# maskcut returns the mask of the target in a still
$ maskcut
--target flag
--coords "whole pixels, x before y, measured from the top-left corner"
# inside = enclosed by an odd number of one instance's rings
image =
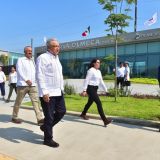
[[[43,40],[46,45],[47,39],[46,37],[45,37],[43,37]]]
[[[88,26],[88,27],[82,34],[83,37],[88,36],[90,33],[90,26]]]
[[[154,14],[151,19],[150,19],[146,21],[145,21],[144,25],[146,26],[150,26],[157,22],[157,12],[155,13]]]

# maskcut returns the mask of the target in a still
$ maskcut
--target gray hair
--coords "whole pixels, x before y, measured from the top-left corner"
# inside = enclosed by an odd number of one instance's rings
[[[28,48],[33,48],[30,46],[25,46],[24,49],[24,54],[26,50]]]
[[[49,39],[47,39],[46,44],[47,49],[50,49],[51,41],[55,41],[58,42],[57,39],[53,38]]]

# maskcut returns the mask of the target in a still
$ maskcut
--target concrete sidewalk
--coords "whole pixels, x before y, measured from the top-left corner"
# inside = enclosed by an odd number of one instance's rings
[[[20,110],[19,116],[24,120],[22,124],[18,125],[10,122],[13,108],[14,101],[6,103],[0,99],[0,143],[1,141],[0,150],[0,160],[45,160],[43,159],[52,160],[69,160],[74,159],[79,160],[83,159],[84,160],[126,160],[124,159],[131,160],[152,160],[150,159],[158,160],[160,159],[159,146],[160,142],[158,129],[160,125],[158,121],[147,121],[117,117],[113,117],[114,121],[105,129],[101,120],[99,120],[99,115],[94,115],[90,114],[91,119],[89,121],[85,121],[79,118],[79,113],[75,112],[67,112],[63,120],[56,126],[54,130],[55,140],[60,143],[60,147],[55,149],[43,145],[43,134],[40,130],[36,124],[36,120],[33,109],[27,109],[23,106]],[[28,101],[29,99],[27,95],[23,101]],[[13,93],[12,99],[15,99],[15,93]],[[139,124],[137,125],[130,125],[132,124]]]
[[[158,85],[158,81],[157,80],[157,85],[145,84],[141,84],[131,83],[130,90],[132,95],[137,94],[154,95],[158,95],[160,94],[160,90]],[[74,86],[74,89],[75,87],[77,93],[81,93],[83,89],[83,85],[84,79],[67,79],[66,78],[65,83],[69,83],[67,84]],[[107,82],[105,83],[108,89],[110,88],[114,88],[114,82]],[[99,91],[103,91],[103,89],[101,88],[99,88]]]
[[[138,119],[128,118],[114,116],[110,116],[110,119],[111,117],[113,121],[117,123],[122,123],[136,125],[142,126],[155,128],[159,129],[160,127],[160,123],[159,121],[145,120]],[[87,115],[90,119],[94,119],[101,120],[100,116],[96,114],[93,114],[87,113]],[[75,116],[79,117],[80,116],[80,112],[68,111],[67,110],[66,115]],[[33,110],[33,108],[23,105],[22,107],[21,105],[21,108],[26,109]]]
[[[23,124],[15,124],[10,122],[11,118],[12,108],[13,103],[6,103],[0,100],[0,143],[1,141],[0,149],[0,153],[12,157],[17,160],[45,160],[43,159],[52,160],[70,160],[74,159],[79,160],[119,160],[152,160],[150,159],[158,160],[160,159],[159,144],[160,144],[159,133],[157,129],[140,126],[126,124],[113,122],[105,129],[101,120],[93,119],[86,121],[81,119],[77,116],[66,115],[62,121],[54,128],[54,139],[60,143],[60,147],[55,149],[56,148],[51,148],[42,144],[43,142],[43,133],[40,131],[39,126],[36,125],[36,120],[35,115],[33,110],[20,109],[19,117],[23,119]]]

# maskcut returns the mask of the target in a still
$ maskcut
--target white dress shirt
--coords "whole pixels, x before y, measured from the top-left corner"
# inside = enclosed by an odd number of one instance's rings
[[[27,86],[29,85],[25,82],[28,80],[30,80],[32,82],[32,86],[36,86],[35,71],[35,63],[33,59],[29,59],[26,57],[20,57],[18,60],[17,65],[16,63],[17,77],[17,86]]]
[[[17,83],[17,72],[16,71],[14,72],[12,74],[12,71],[9,75],[9,84],[13,83]]]
[[[62,94],[63,89],[64,91],[63,82],[62,67],[60,62],[59,59],[58,55],[56,56],[55,56],[49,52],[45,52],[47,53],[42,54],[37,58],[36,67],[36,75],[38,86],[39,96],[42,97],[43,97],[43,95],[49,94],[50,98],[52,96],[61,96]]]
[[[125,67],[125,80],[129,81],[130,79],[130,68],[129,67]]]
[[[0,83],[2,83],[6,81],[6,77],[3,71],[0,71]]]
[[[119,67],[117,70],[117,77],[124,77],[125,71],[125,67]]]
[[[84,80],[84,85],[83,90],[86,91],[87,89],[87,87],[88,85],[97,86],[101,85],[105,91],[106,93],[107,91],[107,87],[106,87],[102,78],[102,75],[100,70],[96,69],[94,67],[90,68],[87,72],[87,75],[85,81]]]

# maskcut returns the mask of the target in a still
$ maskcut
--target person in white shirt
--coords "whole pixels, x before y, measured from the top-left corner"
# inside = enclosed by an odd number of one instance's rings
[[[125,66],[125,70],[124,74],[125,72],[124,76],[124,80],[125,92],[126,95],[129,95],[129,89],[131,84],[130,81],[130,73],[129,62],[127,61],[124,62]]]
[[[40,128],[44,133],[44,140],[43,144],[52,147],[58,147],[59,145],[58,143],[53,140],[53,133],[52,129],[63,117],[66,111],[65,103],[63,93],[64,88],[63,83],[63,79],[62,68],[58,55],[60,50],[60,46],[58,41],[55,39],[48,39],[46,43],[47,48],[47,52],[42,54],[37,58],[36,67],[36,74],[38,86],[40,100],[44,115],[45,116],[44,120],[44,124]]]
[[[106,118],[105,114],[104,113],[100,99],[97,93],[97,92],[99,85],[101,85],[106,93],[107,95],[108,91],[106,87],[102,78],[102,75],[100,69],[99,71],[100,65],[100,60],[98,59],[93,59],[90,64],[89,69],[87,72],[87,74],[86,78],[84,82],[84,86],[83,89],[82,96],[86,96],[88,93],[88,101],[83,110],[80,116],[82,118],[85,120],[86,120],[90,119],[86,116],[86,114],[88,110],[94,101],[96,104],[98,109],[99,115],[100,113],[101,118],[103,121],[105,128],[112,120],[110,118]]]
[[[4,95],[5,97],[5,85],[6,77],[3,71],[2,72],[2,68],[0,65],[0,84],[1,94],[3,98],[3,100],[5,100]]]
[[[35,71],[35,63],[33,58],[32,60],[32,49],[30,46],[26,46],[24,49],[25,57],[23,57],[19,58],[17,64],[16,63],[17,77],[17,95],[15,103],[13,108],[12,121],[14,123],[21,123],[22,121],[22,120],[18,118],[18,114],[21,103],[26,94],[28,94],[31,100],[36,116],[38,125],[42,125],[44,120],[43,117],[41,110],[40,112],[40,107],[39,103],[38,94],[36,86]]]
[[[120,89],[123,89],[124,84],[124,80],[125,66],[124,68],[122,61],[121,63],[120,61],[119,66],[116,73],[117,81],[117,88],[119,88],[119,83],[120,85]]]
[[[12,68],[11,66],[11,71],[9,75],[8,83],[9,87],[9,92],[8,97],[6,101],[7,104],[10,100],[11,95],[12,95],[13,90],[14,88],[16,93],[17,93],[17,89],[16,85],[17,81],[17,73],[14,66]]]

